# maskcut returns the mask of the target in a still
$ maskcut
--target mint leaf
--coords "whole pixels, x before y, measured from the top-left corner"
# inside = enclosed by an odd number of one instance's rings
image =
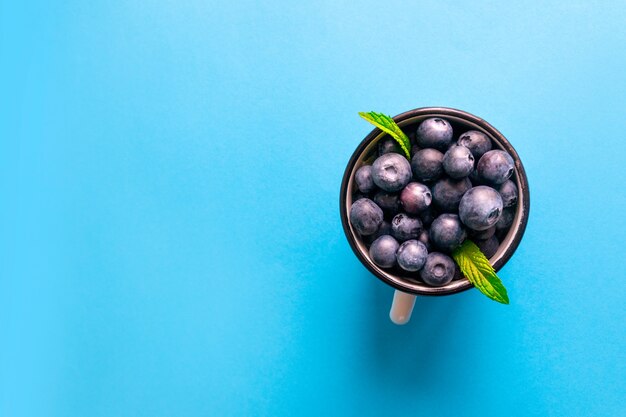
[[[463,275],[478,289],[488,297],[498,302],[505,304],[509,304],[509,298],[505,287],[486,257],[473,242],[466,240],[461,246],[454,251],[452,256],[458,265]]]
[[[410,149],[411,147],[409,139],[406,135],[390,116],[381,113],[371,112],[358,112],[361,117],[392,137],[398,143],[408,159],[410,159]]]

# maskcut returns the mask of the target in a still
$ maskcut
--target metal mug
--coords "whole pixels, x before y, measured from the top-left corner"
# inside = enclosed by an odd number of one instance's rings
[[[353,251],[364,266],[377,277],[396,289],[390,312],[390,319],[397,324],[404,324],[409,321],[415,301],[415,295],[438,296],[462,292],[474,286],[464,277],[459,280],[455,280],[442,287],[432,287],[403,275],[383,269],[373,263],[369,256],[367,248],[349,222],[349,215],[354,189],[354,172],[375,152],[378,142],[387,135],[379,129],[374,129],[360,143],[352,155],[345,170],[341,186],[340,199],[340,214],[344,232]],[[518,190],[518,201],[513,223],[507,234],[501,241],[498,250],[489,260],[496,271],[503,267],[516,250],[522,238],[528,221],[530,200],[527,177],[519,156],[508,140],[496,129],[484,120],[464,111],[443,107],[423,107],[402,113],[392,118],[405,131],[415,130],[420,122],[431,117],[440,117],[449,121],[457,134],[470,130],[477,130],[486,134],[492,141],[493,149],[502,149],[511,155],[515,164],[515,171],[511,178],[516,183]]]

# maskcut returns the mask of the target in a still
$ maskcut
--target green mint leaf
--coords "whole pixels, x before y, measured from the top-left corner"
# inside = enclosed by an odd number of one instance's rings
[[[409,139],[406,135],[390,116],[381,113],[371,112],[358,112],[361,117],[392,137],[398,143],[408,159],[410,159],[410,149],[411,147]]]
[[[509,300],[506,289],[498,276],[486,257],[473,242],[466,240],[462,245],[453,252],[453,257],[460,269],[463,275],[478,289],[488,297],[498,302],[505,304],[509,304]]]

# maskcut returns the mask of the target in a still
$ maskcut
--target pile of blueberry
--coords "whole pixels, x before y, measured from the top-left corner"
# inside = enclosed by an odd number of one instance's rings
[[[475,242],[488,259],[494,255],[512,223],[519,191],[511,178],[514,172],[514,161],[507,152],[493,148],[492,141],[483,132],[471,130],[455,137],[451,124],[443,118],[435,117],[422,121],[414,132],[407,132],[412,142],[412,157],[409,162],[393,138],[387,136],[380,141],[376,153],[367,159],[374,162],[370,165],[363,165],[355,172],[354,181],[356,188],[350,212],[350,222],[368,247],[371,260],[382,268],[391,269],[432,286],[442,286],[463,276],[449,254],[468,238]]]

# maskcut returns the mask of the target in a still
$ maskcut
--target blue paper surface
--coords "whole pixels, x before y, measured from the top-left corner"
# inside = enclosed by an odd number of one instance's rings
[[[9,417],[186,416],[616,416],[625,414],[625,245],[626,7],[622,1],[492,2],[389,2],[73,1],[4,1],[0,5],[0,415]],[[431,104],[459,108],[485,118],[510,140],[524,161],[531,189],[530,223],[521,246],[500,274],[510,294],[509,307],[492,302],[474,290],[450,297],[419,298],[410,325],[394,327],[387,316],[393,290],[373,277],[352,254],[341,228],[338,207],[340,179],[353,149],[371,129],[356,113],[373,110],[392,115]]]

